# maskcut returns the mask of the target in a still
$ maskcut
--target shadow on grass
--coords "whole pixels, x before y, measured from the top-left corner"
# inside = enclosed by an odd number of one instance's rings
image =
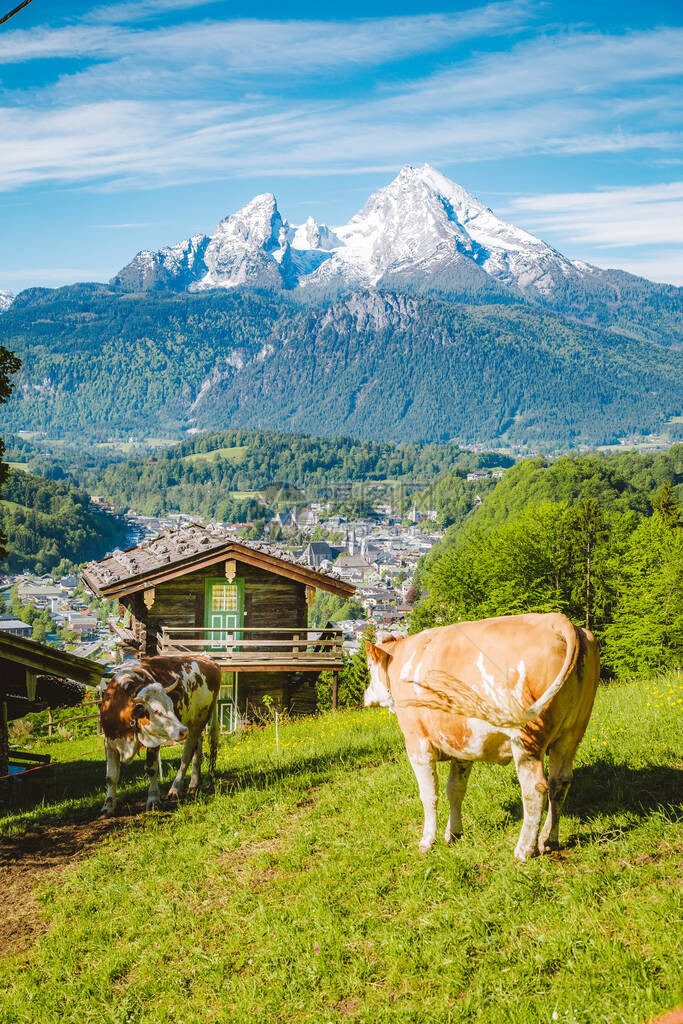
[[[77,825],[98,819],[100,807],[105,795],[105,762],[103,757],[95,754],[92,758],[56,765],[56,793],[55,798],[38,805],[24,804],[8,808],[4,815],[0,811],[0,833],[4,824],[7,831],[20,833],[33,828]],[[250,768],[218,769],[213,782],[209,779],[205,759],[202,786],[202,797],[218,791],[229,794],[250,789],[265,790],[288,780],[304,776],[306,787],[320,784],[331,779],[341,763],[354,768],[364,764],[376,764],[395,758],[399,752],[379,750],[369,741],[352,749],[302,757],[281,764],[271,761]],[[144,819],[147,788],[144,758],[138,756],[132,763],[122,765],[117,813],[113,820],[129,822],[135,818]],[[161,792],[166,793],[175,770],[172,760],[164,760],[164,781]],[[164,801],[161,813],[170,813],[177,808],[177,804]]]
[[[662,811],[675,818],[683,815],[683,771],[668,766],[652,765],[641,768],[634,768],[624,764],[601,760],[589,765],[576,768],[563,813],[575,816],[582,822],[592,821],[598,814],[617,814],[627,812],[641,818],[648,817],[653,811]],[[504,807],[514,816],[521,819],[522,815],[521,799],[517,798],[505,802]]]

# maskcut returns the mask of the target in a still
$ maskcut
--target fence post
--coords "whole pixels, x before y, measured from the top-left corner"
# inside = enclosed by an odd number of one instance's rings
[[[8,775],[9,770],[9,744],[8,721],[8,710],[6,701],[0,702],[0,776]]]
[[[332,708],[335,712],[337,710],[338,700],[338,671],[335,670],[333,673],[332,696]]]
[[[279,755],[279,719],[278,712],[276,709],[275,714],[275,727],[276,747],[276,751]]]

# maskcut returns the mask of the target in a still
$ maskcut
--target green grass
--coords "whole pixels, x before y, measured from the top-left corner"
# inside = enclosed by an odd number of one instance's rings
[[[422,811],[395,719],[384,711],[340,713],[281,727],[278,755],[272,727],[223,742],[218,789],[174,812],[140,816],[52,883],[42,893],[42,908],[52,927],[25,956],[0,963],[0,1022],[138,1022],[148,1024],[211,1022],[435,1022],[637,1024],[680,1001],[680,870],[683,845],[679,822],[682,679],[671,677],[602,688],[579,758],[561,829],[562,853],[515,866],[512,853],[520,825],[519,791],[512,768],[475,765],[465,804],[465,836],[456,846],[418,855]],[[7,836],[16,836],[31,826],[92,816],[101,802],[103,766],[100,753],[63,771],[57,803],[14,814],[2,823]],[[144,806],[141,760],[124,770],[123,808]],[[57,757],[84,754],[101,742],[92,737],[50,747]],[[445,827],[446,807],[442,797],[439,826]]]
[[[244,463],[248,446],[244,445],[240,446],[231,446],[218,448],[208,452],[201,452],[184,456],[181,460],[181,462],[198,465],[203,464],[212,464],[224,460],[233,465],[239,465]]]

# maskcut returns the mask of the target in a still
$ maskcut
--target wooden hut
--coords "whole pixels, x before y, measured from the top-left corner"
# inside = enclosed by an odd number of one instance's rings
[[[14,634],[0,633],[0,777],[6,776],[13,766],[18,770],[34,762],[50,760],[9,749],[8,721],[50,708],[69,707],[80,703],[84,698],[86,685],[97,686],[105,671],[105,666]]]
[[[234,728],[237,716],[263,709],[263,697],[296,714],[315,710],[315,682],[321,670],[330,669],[335,675],[342,666],[342,633],[336,629],[309,629],[308,608],[318,588],[348,599],[356,589],[333,573],[316,570],[263,544],[249,542],[220,527],[192,525],[169,531],[126,551],[117,551],[106,558],[88,565],[81,575],[86,586],[98,597],[118,599],[122,624],[113,624],[126,652],[143,656],[180,653],[204,653],[219,663],[224,676],[219,703],[223,728]]]

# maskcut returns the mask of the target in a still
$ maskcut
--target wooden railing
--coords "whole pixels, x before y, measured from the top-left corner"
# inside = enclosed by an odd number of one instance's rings
[[[295,628],[291,629],[266,627],[260,628],[244,627],[236,630],[208,627],[162,627],[159,638],[158,654],[204,653],[225,668],[237,671],[251,670],[272,671],[282,669],[293,670],[335,668],[342,668],[343,639],[341,630],[329,627],[322,629]]]

